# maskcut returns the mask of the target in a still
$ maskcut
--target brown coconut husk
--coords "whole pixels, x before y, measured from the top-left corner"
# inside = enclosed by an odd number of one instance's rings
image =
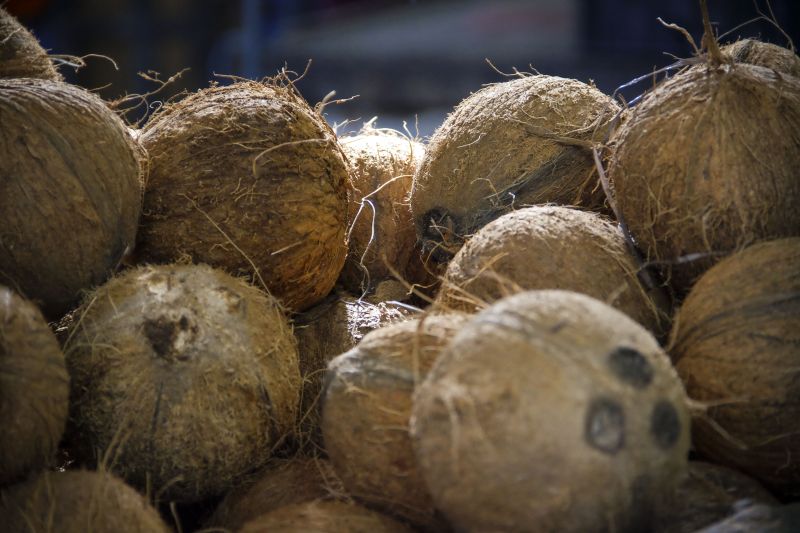
[[[698,412],[693,422],[694,444],[699,452],[715,461],[737,468],[758,479],[778,494],[792,498],[800,497],[800,464],[792,458],[800,456],[800,371],[797,348],[800,343],[800,237],[757,244],[720,262],[701,277],[680,309],[672,335],[671,355],[692,399],[707,407]]]
[[[191,502],[222,493],[248,472],[263,465],[294,426],[300,385],[296,343],[280,303],[243,281],[204,265],[170,265],[134,268],[113,279],[86,298],[64,349],[72,382],[68,438],[80,460],[92,462],[96,455],[134,486],[147,490],[161,500]]]
[[[0,514],[3,518],[3,530],[10,532],[42,532],[57,531],[61,533],[110,532],[119,533],[168,533],[172,530],[165,524],[157,512],[142,495],[108,472],[76,470],[63,472],[45,472],[22,483],[9,487],[0,493]]]
[[[603,140],[618,107],[612,100],[594,87],[575,80],[543,75],[531,75],[485,87],[462,101],[433,135],[413,183],[411,206],[418,234],[426,252],[434,251],[434,256],[442,261],[448,260],[460,247],[465,237],[506,212],[523,205],[549,203],[600,206],[603,195],[592,194],[594,166],[591,153],[587,148],[590,142]]]
[[[78,302],[81,292],[105,281],[134,242],[141,205],[141,153],[122,122],[99,97],[78,87],[59,82],[29,79],[0,79],[0,253],[0,281],[39,303],[47,319],[57,319]]]
[[[150,154],[150,170],[146,187],[138,253],[141,261],[164,263],[187,257],[225,270],[234,275],[246,275],[294,310],[304,310],[324,298],[332,289],[344,264],[346,253],[348,171],[336,137],[323,118],[298,95],[291,84],[241,82],[229,86],[204,89],[166,107],[144,126],[139,139]]]
[[[670,362],[652,335],[621,312],[583,294],[556,290],[524,292],[497,302],[464,325],[443,352],[416,393],[410,427],[419,466],[436,505],[456,530],[483,531],[510,531],[531,523],[537,531],[582,532],[650,530],[654,505],[668,495],[686,475],[690,418],[683,389]]]
[[[441,351],[466,321],[467,315],[452,314],[423,317],[385,326],[368,334],[356,347],[334,359],[328,367],[322,406],[322,432],[327,452],[346,489],[353,497],[370,506],[408,521],[425,530],[440,531],[446,528],[437,513],[416,463],[408,430],[414,390],[424,378]]]
[[[63,81],[63,77],[55,68],[47,53],[30,31],[17,21],[15,17],[0,6],[0,78],[34,78],[55,81]]]
[[[756,39],[742,39],[719,48],[723,59],[739,63],[745,63],[760,66],[796,77],[800,77],[800,57],[792,50],[773,44],[760,41]]]
[[[338,501],[312,501],[283,507],[252,520],[245,524],[240,533],[295,533],[300,531],[314,533],[409,533],[413,530],[388,517],[354,504]]]
[[[509,213],[485,226],[467,242],[448,265],[436,302],[439,307],[473,311],[506,296],[525,290],[562,289],[584,293],[616,307],[658,336],[668,330],[668,310],[655,292],[649,292],[638,280],[639,267],[627,247],[621,230],[601,215],[560,206],[534,206]]]
[[[414,173],[424,154],[424,146],[403,134],[388,128],[374,128],[374,120],[365,124],[357,135],[340,138],[340,144],[352,167],[351,175],[353,187],[349,200],[350,224],[348,235],[348,257],[340,278],[346,289],[360,294],[369,292],[379,282],[390,277],[390,267],[402,273],[406,268],[416,241],[416,236],[408,198]]]
[[[31,470],[44,467],[54,463],[57,448],[66,424],[68,408],[69,382],[63,355],[57,341],[40,312],[33,304],[25,300],[6,287],[0,286],[0,428],[0,486],[19,479]]]

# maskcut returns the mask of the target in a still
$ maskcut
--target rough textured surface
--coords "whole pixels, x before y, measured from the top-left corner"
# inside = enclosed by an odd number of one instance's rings
[[[638,266],[626,246],[621,230],[605,218],[597,214],[559,206],[538,206],[518,210],[507,214],[483,227],[466,243],[449,264],[437,300],[438,306],[473,311],[484,303],[490,304],[502,297],[525,290],[561,289],[584,293],[616,307],[657,335],[662,332],[668,319],[665,309],[660,309],[637,278]]]
[[[730,59],[735,62],[744,63],[765,67],[791,76],[800,77],[800,57],[791,50],[774,44],[763,42],[753,39],[743,39],[722,47],[721,51],[723,58]]]
[[[603,141],[618,107],[612,100],[593,87],[578,81],[551,76],[537,75],[491,85],[473,94],[460,103],[431,138],[425,157],[414,179],[411,206],[418,234],[427,252],[435,250],[435,256],[444,261],[458,250],[464,238],[492,220],[512,209],[526,205],[547,203],[595,205],[596,201],[590,193],[595,186],[592,176],[594,169],[591,153],[584,148],[552,139],[553,135],[586,141]]]
[[[62,77],[55,69],[45,50],[40,45],[37,39],[9,13],[0,5],[0,78],[32,78],[45,79],[53,81],[62,81]]]
[[[480,313],[461,328],[417,390],[410,427],[418,463],[436,504],[457,531],[556,531],[563,532],[648,531],[654,504],[664,498],[686,474],[690,419],[683,389],[668,359],[652,335],[622,313],[588,296],[564,291],[532,291],[506,298]]]
[[[670,351],[691,398],[707,405],[707,411],[694,419],[694,444],[698,451],[715,460],[745,471],[776,491],[793,498],[800,497],[800,464],[794,458],[800,455],[800,237],[757,244],[719,263],[700,278],[680,309],[672,336],[673,347]]]
[[[98,452],[114,460],[115,471],[139,488],[148,486],[166,500],[194,501],[223,492],[247,472],[262,465],[269,457],[272,449],[294,427],[300,384],[296,343],[289,324],[278,302],[242,281],[204,265],[169,265],[128,270],[89,296],[78,314],[65,350],[71,381],[69,439],[81,459],[88,460]]]
[[[352,496],[366,504],[409,521],[427,530],[440,531],[443,527],[416,463],[408,430],[414,390],[424,378],[441,351],[466,321],[466,315],[451,314],[421,317],[385,326],[368,334],[357,346],[333,360],[328,367],[322,407],[322,431],[326,450],[345,487]]]
[[[3,518],[2,530],[12,532],[46,532],[57,531],[63,533],[109,532],[120,533],[167,533],[171,532],[153,507],[149,505],[143,496],[109,473],[86,471],[67,471],[63,472],[47,472],[0,492],[0,514]]]
[[[241,529],[241,533],[295,533],[300,531],[312,533],[411,533],[409,528],[389,518],[357,505],[335,501],[316,501],[283,507],[250,521]]]
[[[19,479],[28,472],[52,463],[66,424],[68,405],[69,383],[63,355],[56,339],[38,309],[31,303],[24,300],[6,287],[0,286],[0,428],[0,486]]]
[[[800,182],[797,178],[797,169],[800,165],[800,79],[780,74],[763,67],[737,63],[712,68],[705,65],[696,66],[672,77],[644,97],[612,137],[614,149],[609,175],[615,189],[618,206],[633,235],[649,260],[662,262],[672,285],[679,295],[685,295],[697,277],[721,257],[758,240],[800,235]]]
[[[264,285],[292,311],[308,308],[328,294],[338,278],[346,257],[348,171],[336,137],[322,118],[291,87],[244,82],[202,90],[166,108],[145,125],[139,138],[151,157],[138,250],[141,261],[170,262],[186,257],[224,269],[233,275],[249,275],[257,285]]]
[[[424,146],[394,130],[375,128],[368,122],[356,136],[339,138],[342,148],[353,169],[351,173],[353,188],[349,200],[350,221],[348,257],[340,278],[347,289],[360,294],[371,290],[382,280],[390,277],[391,273],[384,260],[397,272],[402,274],[406,269],[416,241],[416,235],[409,205],[409,196],[414,173],[424,154]]]
[[[696,532],[697,533],[796,533],[798,524],[800,524],[800,503],[781,506],[770,506],[758,504],[753,505],[743,501],[735,515]]]
[[[0,281],[42,304],[44,315],[55,320],[79,300],[81,292],[103,282],[112,272],[128,248],[134,245],[141,204],[140,154],[125,125],[97,96],[75,86],[53,81],[26,79],[0,79],[0,238]]]

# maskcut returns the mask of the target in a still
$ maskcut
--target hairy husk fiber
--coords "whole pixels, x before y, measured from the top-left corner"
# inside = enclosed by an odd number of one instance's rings
[[[0,514],[3,518],[2,531],[14,532],[105,533],[169,533],[170,531],[157,512],[142,495],[108,472],[74,470],[63,472],[45,472],[20,484],[9,487],[0,493]]]
[[[22,25],[0,5],[0,78],[34,78],[55,81],[63,81],[62,77],[55,68],[46,52],[29,30]]]
[[[59,82],[29,79],[0,79],[0,244],[0,281],[41,304],[44,314],[50,319],[57,319],[79,300],[81,292],[105,281],[129,247],[133,247],[141,206],[140,153],[122,121],[96,95],[77,87]]]
[[[283,507],[252,520],[245,524],[239,533],[294,533],[298,532],[329,533],[411,533],[410,529],[392,519],[357,505],[340,501],[312,501]]]
[[[754,39],[743,39],[720,48],[723,59],[729,59],[735,62],[744,63],[760,66],[796,77],[800,77],[800,57],[791,50],[774,44],[764,42]]]
[[[655,88],[636,106],[612,138],[614,148],[609,173],[615,189],[618,206],[632,234],[649,260],[662,262],[674,290],[684,296],[696,278],[722,257],[757,240],[800,235],[800,181],[796,178],[800,163],[800,79],[780,74],[767,68],[740,63],[717,66],[698,65],[676,75]]]
[[[441,517],[437,515],[424,481],[417,468],[408,428],[414,390],[424,378],[441,351],[466,321],[466,315],[451,314],[447,315],[431,315],[385,326],[368,334],[356,347],[334,359],[329,365],[322,405],[322,431],[326,450],[345,487],[351,495],[367,505],[397,516],[427,530],[438,531],[442,529]]]
[[[294,425],[300,386],[296,344],[289,323],[277,301],[239,279],[204,265],[168,265],[132,269],[115,278],[90,295],[77,315],[65,352],[72,383],[68,436],[80,459],[90,460],[99,452],[132,485],[149,489],[169,500],[192,502],[225,491],[247,472],[262,465]]]
[[[553,290],[525,292],[502,300],[475,316],[460,329],[417,390],[410,427],[418,464],[436,504],[457,531],[552,531],[567,532],[646,531],[651,525],[653,505],[668,495],[686,474],[690,419],[683,389],[668,359],[653,336],[622,313],[584,294]]]
[[[67,418],[69,383],[63,355],[56,339],[38,309],[6,287],[0,286],[0,429],[0,486],[18,479],[31,470],[46,466],[53,461],[58,444],[63,434]]]
[[[578,81],[551,76],[535,75],[491,85],[476,92],[460,103],[431,138],[423,161],[414,179],[411,197],[411,207],[418,235],[427,251],[436,251],[440,260],[447,260],[458,250],[464,238],[495,218],[518,206],[547,203],[596,205],[597,201],[590,193],[594,186],[591,176],[594,170],[591,153],[584,147],[554,138],[560,137],[585,141],[603,141],[618,107],[612,100],[593,87]]]
[[[666,310],[660,308],[637,278],[638,266],[627,248],[621,230],[601,215],[560,206],[538,206],[521,209],[507,214],[483,227],[465,244],[448,265],[436,302],[440,307],[473,311],[483,303],[491,303],[501,298],[524,290],[561,289],[584,293],[614,306],[656,334],[660,334],[667,319]]]
[[[693,431],[695,448],[710,459],[743,470],[776,491],[792,498],[800,497],[800,464],[794,458],[800,456],[800,297],[800,237],[756,244],[722,261],[701,277],[680,309],[673,333],[671,353],[691,398],[707,405],[707,410],[695,417]]]

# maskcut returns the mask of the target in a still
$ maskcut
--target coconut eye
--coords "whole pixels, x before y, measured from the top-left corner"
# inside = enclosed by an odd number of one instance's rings
[[[650,431],[657,445],[662,449],[667,450],[673,447],[679,439],[681,431],[681,426],[677,411],[669,401],[661,400],[656,405],[653,410],[651,417]]]
[[[618,347],[608,356],[608,364],[610,369],[614,375],[624,382],[638,389],[644,389],[652,382],[653,376],[653,368],[647,359],[638,351],[632,348],[624,347]]]
[[[614,400],[606,398],[598,398],[592,402],[587,412],[585,427],[585,440],[593,447],[607,454],[614,455],[624,447],[625,435],[625,419],[623,407]]]

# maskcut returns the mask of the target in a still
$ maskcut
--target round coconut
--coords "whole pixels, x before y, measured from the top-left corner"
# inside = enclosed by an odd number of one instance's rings
[[[321,116],[290,87],[243,81],[229,86],[207,88],[167,107],[144,126],[139,139],[150,155],[150,166],[146,189],[138,254],[141,261],[164,263],[186,258],[219,267],[235,275],[247,275],[258,285],[264,285],[291,310],[304,310],[328,295],[342,270],[346,255],[348,172],[337,138]]]
[[[141,207],[140,153],[122,121],[94,94],[66,83],[29,79],[0,79],[0,238],[0,281],[41,304],[44,314],[55,320],[76,304],[82,291],[103,282],[112,272],[128,249],[133,246]]]
[[[693,533],[702,528],[728,517],[734,513],[735,504],[743,500],[777,506],[778,501],[755,480],[737,471],[715,464],[692,460],[689,464],[689,476],[679,486],[675,495],[661,510],[653,533]]]
[[[686,475],[690,420],[684,390],[668,359],[653,336],[624,314],[586,295],[563,291],[530,291],[506,298],[478,314],[460,329],[416,391],[410,428],[418,464],[435,503],[457,531],[503,531],[522,530],[576,532],[649,530],[654,504],[668,495]]]
[[[411,529],[392,519],[357,505],[339,501],[314,501],[282,507],[246,523],[239,533],[294,533],[300,531],[311,533],[410,533]]]
[[[47,465],[53,461],[66,424],[68,408],[69,383],[63,355],[57,341],[40,312],[32,303],[26,301],[5,287],[0,286],[0,428],[0,486],[20,478],[30,471]]]
[[[296,342],[279,303],[243,281],[204,265],[168,265],[127,270],[90,295],[79,312],[64,351],[71,378],[70,417],[67,433],[78,457],[86,462],[98,453],[113,459],[115,470],[136,487],[149,488],[171,501],[189,502],[222,493],[248,472],[264,464],[273,449],[294,427],[300,386]]]
[[[328,367],[322,406],[322,432],[326,450],[348,493],[368,505],[409,521],[422,528],[433,531],[442,529],[441,517],[437,516],[430,496],[417,466],[408,430],[414,390],[426,375],[441,351],[466,321],[466,315],[451,314],[427,316],[385,326],[368,334],[356,347],[334,359]]]
[[[800,237],[757,244],[718,263],[699,280],[680,309],[673,332],[671,353],[690,397],[708,407],[694,419],[694,445],[699,452],[714,460],[737,468],[757,478],[770,488],[793,498],[800,497],[800,464],[791,458],[800,456],[800,300]]]
[[[668,278],[678,296],[684,296],[698,276],[721,257],[754,241],[800,235],[800,181],[796,178],[800,163],[800,79],[780,74],[764,67],[737,63],[717,66],[698,65],[673,76],[646,95],[612,137],[613,154],[609,171],[620,213],[648,259],[663,265]]]
[[[720,50],[723,58],[738,63],[745,63],[765,67],[790,76],[800,77],[800,57],[792,50],[773,44],[764,42],[754,39],[743,39],[722,47]]]
[[[393,275],[391,269],[402,274],[406,268],[416,241],[416,234],[408,201],[413,175],[424,153],[424,146],[394,130],[374,127],[369,121],[357,135],[340,138],[340,144],[352,167],[351,175],[353,187],[349,201],[350,222],[348,257],[341,275],[341,281],[348,290],[360,293],[368,292],[380,281]]]
[[[431,138],[424,158],[415,176],[411,196],[411,207],[418,235],[426,252],[443,261],[449,259],[460,247],[464,238],[495,218],[520,205],[545,203],[598,205],[597,195],[592,195],[594,165],[591,152],[579,143],[603,140],[618,109],[613,100],[593,87],[578,81],[553,76],[535,75],[490,85],[476,92],[460,103]]]
[[[55,68],[47,53],[30,31],[17,21],[17,20],[0,5],[0,78],[35,78],[56,81],[62,81],[62,77]]]
[[[57,531],[64,533],[104,532],[125,533],[170,533],[170,529],[143,496],[110,473],[79,470],[61,472],[45,472],[20,484],[9,487],[0,493],[0,514],[3,518],[3,530],[11,532],[34,532]]]
[[[664,305],[656,302],[656,289],[646,290],[637,277],[638,265],[626,245],[622,231],[601,215],[559,206],[535,206],[511,212],[486,225],[467,242],[448,265],[436,304],[445,308],[472,311],[481,306],[522,290],[561,289],[583,293],[613,305],[653,332],[660,334],[668,317]]]

